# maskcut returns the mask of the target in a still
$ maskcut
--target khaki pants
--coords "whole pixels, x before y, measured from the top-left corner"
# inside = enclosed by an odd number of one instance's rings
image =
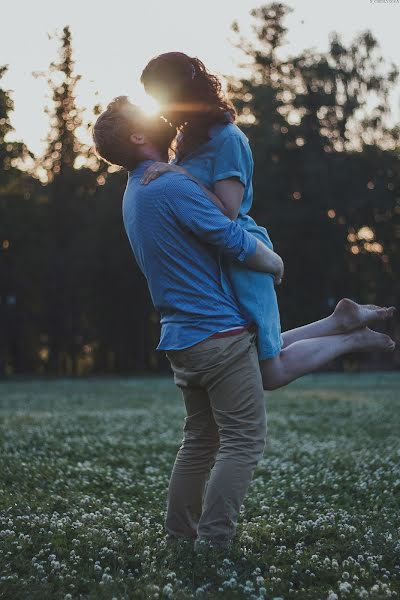
[[[186,349],[166,352],[174,373],[174,381],[182,391],[187,414],[184,425],[184,437],[176,457],[169,483],[165,524],[168,542],[176,538],[197,538],[196,548],[201,539],[223,547],[230,543],[236,531],[238,515],[255,468],[262,457],[266,442],[267,422],[264,394],[256,344],[256,334],[245,331],[232,336],[206,340]]]

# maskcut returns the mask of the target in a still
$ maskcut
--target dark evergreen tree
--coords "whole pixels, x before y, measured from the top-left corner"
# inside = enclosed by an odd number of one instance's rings
[[[398,285],[390,273],[399,257],[395,238],[399,191],[397,178],[398,166],[399,128],[386,126],[386,117],[389,113],[388,95],[397,79],[397,69],[392,65],[387,66],[379,53],[379,46],[370,32],[361,33],[347,48],[336,34],[332,34],[328,52],[322,54],[308,49],[300,55],[283,59],[279,51],[286,35],[285,18],[291,9],[281,3],[274,2],[253,10],[255,39],[250,43],[240,38],[238,45],[245,53],[250,76],[230,80],[228,90],[239,112],[241,126],[249,137],[255,160],[254,190],[255,196],[253,214],[258,222],[269,229],[277,250],[286,261],[286,281],[278,291],[284,328],[290,328],[326,315],[341,296],[348,295],[361,302],[399,303]],[[373,241],[358,238],[358,230],[367,225],[372,230]],[[371,113],[365,109],[371,93],[375,94],[377,106]],[[386,215],[385,234],[381,223],[382,214]],[[384,298],[378,291],[384,288],[387,294]],[[241,34],[235,22],[232,29]]]
[[[48,370],[54,373],[77,373],[78,358],[91,335],[87,309],[91,294],[87,276],[90,269],[91,252],[86,235],[89,229],[97,176],[92,170],[86,167],[77,168],[77,158],[88,156],[88,150],[77,137],[77,130],[82,124],[82,112],[77,106],[75,98],[76,85],[81,76],[74,74],[71,33],[68,26],[63,29],[60,41],[59,62],[51,64],[49,84],[52,95],[52,106],[47,109],[51,125],[46,153],[37,163],[47,172],[48,218],[46,281],[46,304],[44,328],[49,337],[49,353]]]
[[[13,130],[10,119],[10,114],[14,108],[13,100],[9,91],[5,90],[0,87],[0,185],[3,186],[10,180],[19,174],[15,172],[18,166],[18,162],[26,158],[29,153],[25,145],[21,142],[15,141],[11,141],[7,138]],[[0,69],[0,81],[7,72],[7,67],[3,65]]]
[[[31,284],[31,270],[35,263],[34,251],[28,252],[35,244],[35,215],[31,199],[35,188],[35,182],[18,168],[31,155],[25,145],[18,141],[12,141],[8,138],[13,132],[10,116],[14,108],[13,101],[9,91],[0,87],[0,374],[20,372],[32,369],[32,355],[34,351],[34,342],[32,336],[33,323],[31,310],[38,298]],[[6,67],[1,67],[0,72],[0,80],[6,72]]]

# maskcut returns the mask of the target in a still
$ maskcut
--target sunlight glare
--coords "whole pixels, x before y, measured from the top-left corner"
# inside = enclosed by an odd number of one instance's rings
[[[135,101],[134,99],[134,103],[138,105],[143,112],[149,116],[153,116],[157,114],[160,110],[160,106],[158,102],[149,95],[144,95]]]

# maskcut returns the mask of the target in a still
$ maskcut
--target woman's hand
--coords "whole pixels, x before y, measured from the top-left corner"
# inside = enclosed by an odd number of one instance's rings
[[[141,180],[141,184],[147,184],[158,177],[162,174],[168,172],[176,172],[180,173],[187,174],[186,170],[182,167],[173,164],[162,162],[155,162],[146,169]]]
[[[284,273],[284,265],[283,261],[279,255],[275,255],[278,257],[276,269],[273,274],[274,280],[275,285],[280,285],[282,282],[283,277]]]
[[[282,258],[275,252],[266,246],[264,243],[257,239],[256,251],[247,258],[245,262],[248,267],[254,270],[271,274],[276,285],[280,285],[282,281],[284,273],[284,264]]]

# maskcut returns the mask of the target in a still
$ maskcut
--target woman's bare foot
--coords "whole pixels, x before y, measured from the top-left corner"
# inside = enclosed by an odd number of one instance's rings
[[[340,332],[346,332],[363,327],[374,321],[384,321],[392,317],[396,311],[396,307],[381,307],[371,304],[365,305],[361,305],[347,298],[344,298],[339,301],[332,315],[332,316],[337,322]]]
[[[367,327],[364,327],[355,331],[350,334],[350,338],[355,351],[359,351],[363,352],[380,350],[390,352],[394,350],[396,345],[394,341],[387,335],[372,330]]]

